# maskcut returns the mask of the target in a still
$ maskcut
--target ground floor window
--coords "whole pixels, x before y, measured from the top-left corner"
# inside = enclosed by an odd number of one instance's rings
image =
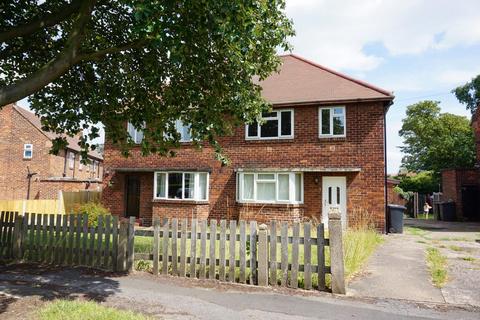
[[[155,172],[154,181],[154,199],[166,199],[187,200],[204,201],[208,200],[208,173],[204,172]]]
[[[243,172],[237,174],[237,198],[239,202],[268,203],[290,203],[292,204],[303,203],[303,174],[298,172],[261,172],[256,173],[252,172]]]

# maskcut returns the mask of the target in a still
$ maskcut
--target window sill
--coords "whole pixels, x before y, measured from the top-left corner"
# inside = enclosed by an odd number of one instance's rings
[[[244,141],[247,143],[292,143],[295,141],[294,137],[290,137],[292,138],[281,138],[263,139],[245,139]]]
[[[208,200],[204,201],[191,200],[171,199],[153,199],[152,202],[155,203],[173,204],[182,205],[209,205],[209,201]]]
[[[286,203],[267,203],[247,202],[241,202],[237,201],[237,205],[241,207],[278,207],[285,208],[283,207],[297,208],[301,208],[305,207],[305,204],[303,203],[292,204]]]

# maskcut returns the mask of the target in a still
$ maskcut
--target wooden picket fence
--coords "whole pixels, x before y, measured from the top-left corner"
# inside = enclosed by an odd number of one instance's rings
[[[308,290],[315,288],[326,291],[326,276],[330,273],[333,293],[345,293],[342,244],[342,229],[340,220],[331,220],[329,224],[330,234],[335,233],[335,237],[325,238],[324,224],[315,225],[316,237],[311,237],[312,225],[308,223],[293,223],[293,234],[289,236],[289,224],[272,221],[269,228],[264,224],[257,228],[257,222],[252,221],[248,224],[244,221],[232,221],[221,220],[219,226],[216,220],[208,221],[165,219],[161,223],[158,218],[154,220],[153,230],[137,230],[136,236],[154,238],[151,252],[135,253],[135,260],[152,260],[152,272],[193,278],[210,279],[256,285],[279,285],[294,288],[300,287],[298,281],[300,272],[303,276],[303,287]],[[328,245],[330,247],[331,267],[325,264],[325,249]],[[313,264],[312,251],[316,254],[316,264]],[[280,224],[280,233],[276,228]],[[316,285],[312,284],[315,277]],[[302,228],[303,235],[299,236]],[[300,252],[304,253],[302,258]]]
[[[62,215],[26,213],[22,216],[17,212],[2,212],[0,214],[0,259],[6,260],[10,259],[59,265],[80,266],[85,266],[114,271],[128,271],[133,269],[134,229],[134,219],[119,221],[118,216],[98,216],[97,227],[89,227],[87,215]]]

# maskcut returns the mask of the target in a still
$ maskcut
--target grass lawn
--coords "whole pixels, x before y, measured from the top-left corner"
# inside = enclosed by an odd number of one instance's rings
[[[46,320],[145,320],[150,319],[140,314],[127,311],[119,310],[102,306],[100,304],[90,301],[79,301],[57,300],[47,304],[39,310],[37,312],[35,319]]]

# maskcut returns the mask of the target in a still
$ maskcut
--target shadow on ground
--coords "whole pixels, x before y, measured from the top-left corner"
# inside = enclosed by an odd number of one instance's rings
[[[11,304],[15,302],[20,298],[35,297],[43,301],[49,301],[57,299],[65,299],[70,300],[80,298],[102,302],[119,291],[119,284],[114,278],[121,275],[84,268],[65,268],[34,264],[21,264],[0,262],[0,315],[6,312]]]

